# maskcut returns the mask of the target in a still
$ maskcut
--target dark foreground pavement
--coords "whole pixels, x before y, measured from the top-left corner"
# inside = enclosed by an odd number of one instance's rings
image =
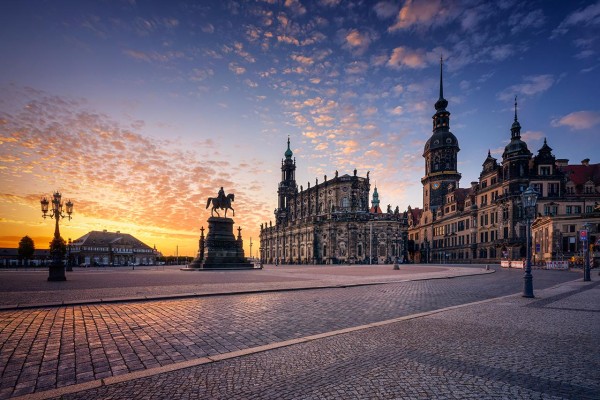
[[[468,303],[484,301],[520,291],[522,282],[522,272],[501,270],[496,273],[450,279],[423,280],[296,291],[276,291],[220,296],[8,310],[0,312],[0,398],[23,395],[29,398],[45,398],[61,395],[83,398],[455,398],[516,398],[543,393],[574,398],[593,398],[598,389],[598,349],[590,344],[598,335],[598,285],[570,284],[545,291],[540,290],[582,276],[558,271],[535,271],[536,300],[516,296],[460,307]],[[337,279],[355,284],[366,269],[335,269]],[[319,281],[316,271],[300,270],[301,280]],[[277,285],[280,290],[286,287],[282,280]]]
[[[105,399],[109,398],[154,399],[432,399],[600,399],[600,353],[598,349],[600,333],[600,285],[577,282],[538,292],[538,298],[533,300],[515,296],[429,313],[375,326],[358,327],[350,332],[334,332],[309,338],[299,343],[290,342],[279,348],[263,349],[249,355],[236,355],[224,360],[208,358],[199,365],[108,385],[98,382],[98,388],[66,395],[62,398]]]

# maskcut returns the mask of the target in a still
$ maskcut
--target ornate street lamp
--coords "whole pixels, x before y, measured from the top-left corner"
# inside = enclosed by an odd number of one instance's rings
[[[527,227],[526,250],[527,257],[524,275],[523,297],[532,298],[534,297],[531,271],[531,225],[535,215],[535,208],[538,196],[538,192],[533,189],[531,185],[521,194],[521,200],[525,215]]]
[[[398,235],[396,232],[394,235],[394,243],[395,247],[394,256],[394,263],[393,268],[394,270],[398,270],[400,269],[399,266],[398,261],[400,257],[399,252],[399,240]]]
[[[402,233],[403,249],[403,259],[402,263],[405,264],[409,263],[408,254],[408,233],[407,231],[403,231]]]
[[[41,208],[44,218],[49,217],[55,219],[55,230],[53,239],[50,245],[51,265],[50,263],[48,281],[65,281],[66,279],[63,259],[66,249],[65,241],[60,237],[59,224],[59,220],[62,218],[66,218],[71,219],[71,215],[73,211],[73,204],[69,199],[64,205],[66,208],[66,216],[63,212],[63,203],[61,198],[61,194],[58,191],[53,193],[53,195],[50,201],[45,197],[40,200]],[[48,210],[51,203],[52,209]]]

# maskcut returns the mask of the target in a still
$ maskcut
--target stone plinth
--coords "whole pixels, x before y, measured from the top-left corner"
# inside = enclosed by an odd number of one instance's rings
[[[243,242],[240,236],[236,239],[233,232],[233,226],[234,222],[232,218],[210,217],[208,220],[208,233],[205,239],[201,238],[201,245],[199,254],[188,266],[187,270],[210,269],[253,269],[254,265],[245,259],[243,247]]]

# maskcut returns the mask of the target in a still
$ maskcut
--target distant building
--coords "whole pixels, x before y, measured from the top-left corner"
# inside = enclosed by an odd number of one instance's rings
[[[154,265],[159,254],[156,249],[145,244],[131,235],[118,232],[109,232],[105,231],[92,231],[72,242],[71,252],[75,265],[84,265],[88,266],[99,265],[105,266],[114,265]]]
[[[443,79],[440,73],[440,96],[435,105],[436,112],[433,117],[433,134],[424,146],[425,175],[421,180],[423,187],[423,209],[408,207],[409,243],[412,259],[418,262],[488,262],[503,258],[518,259],[526,256],[526,223],[521,202],[521,193],[530,185],[538,192],[537,211],[538,219],[534,224],[534,240],[532,244],[532,254],[539,259],[549,260],[581,253],[581,246],[575,237],[584,222],[590,222],[593,236],[599,231],[599,222],[594,213],[600,201],[600,164],[590,164],[588,158],[579,165],[568,165],[568,160],[556,159],[546,141],[534,157],[521,137],[521,126],[518,120],[516,98],[514,120],[510,129],[510,141],[504,150],[500,163],[488,152],[478,181],[472,182],[469,188],[459,188],[460,175],[457,170],[458,139],[449,130],[450,114],[446,109],[448,103],[443,96]]]
[[[28,260],[24,260],[20,258],[18,252],[18,248],[0,248],[0,267],[16,267],[27,266],[31,267],[44,265],[52,260],[51,259],[49,249],[35,249],[32,257]]]
[[[278,206],[275,210],[275,224],[261,224],[260,237],[261,241],[260,258],[263,263],[295,264],[380,263],[391,262],[403,252],[402,233],[406,231],[406,213],[399,213],[398,206],[393,212],[390,205],[384,214],[379,207],[379,197],[376,187],[373,196],[372,207],[369,209],[369,198],[370,184],[369,173],[364,177],[357,176],[357,170],[351,175],[346,174],[339,176],[337,170],[333,179],[328,179],[326,175],[320,184],[317,179],[313,187],[308,183],[306,189],[302,186],[298,189],[295,178],[296,165],[288,138],[288,147],[284,154],[281,167],[282,175],[278,190]]]

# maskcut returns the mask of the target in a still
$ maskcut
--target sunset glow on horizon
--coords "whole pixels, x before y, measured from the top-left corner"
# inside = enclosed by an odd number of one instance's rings
[[[497,159],[510,138],[516,95],[523,139],[535,155],[546,137],[556,156],[577,163],[586,158],[598,163],[600,111],[596,98],[600,85],[595,77],[600,67],[600,2],[422,1],[265,0],[261,1],[135,1],[93,2],[8,0],[0,17],[0,89],[0,247],[16,247],[24,234],[32,237],[37,248],[47,248],[54,231],[54,220],[41,218],[40,198],[57,190],[74,203],[73,219],[60,221],[61,237],[75,239],[93,230],[126,231],[166,255],[196,256],[200,227],[207,228],[207,197],[216,197],[220,187],[235,195],[235,229],[241,226],[246,256],[258,254],[260,224],[274,221],[281,162],[289,137],[296,162],[298,186],[354,171],[377,184],[382,206],[422,207],[421,178],[424,173],[423,146],[431,134],[431,119],[439,91],[440,56],[444,57],[444,92],[451,115],[450,125],[460,144],[458,171],[462,173],[461,188],[478,178],[489,149]]]

